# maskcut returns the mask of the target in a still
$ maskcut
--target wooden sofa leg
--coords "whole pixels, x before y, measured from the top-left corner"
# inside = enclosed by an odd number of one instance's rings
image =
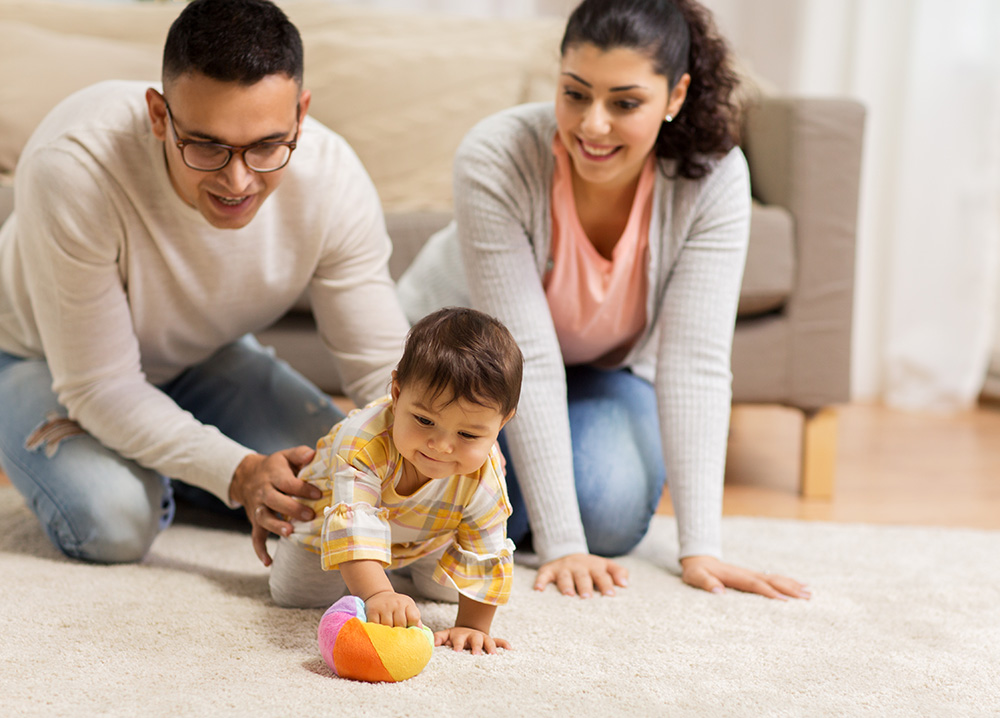
[[[800,490],[801,497],[811,499],[829,499],[833,498],[837,439],[837,413],[835,409],[828,407],[822,409],[804,412]]]

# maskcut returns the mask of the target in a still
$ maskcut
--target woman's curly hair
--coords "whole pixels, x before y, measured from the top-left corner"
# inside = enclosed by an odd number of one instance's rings
[[[652,60],[656,71],[666,77],[670,88],[687,72],[691,78],[684,104],[674,121],[662,123],[654,148],[658,158],[676,160],[676,173],[684,178],[699,179],[710,172],[713,162],[739,143],[740,111],[732,96],[740,81],[732,68],[727,43],[717,32],[710,12],[694,0],[584,0],[570,16],[561,45],[561,53],[574,46],[589,43],[603,50],[625,47],[647,54]]]

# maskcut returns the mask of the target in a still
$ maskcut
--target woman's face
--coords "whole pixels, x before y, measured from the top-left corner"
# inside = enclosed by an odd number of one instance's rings
[[[559,137],[569,153],[576,178],[599,188],[617,189],[635,181],[652,149],[666,114],[676,114],[683,102],[689,80],[686,74],[674,89],[680,89],[679,101],[675,101],[677,92],[671,93],[667,78],[655,71],[652,60],[646,55],[629,48],[602,50],[590,43],[568,47],[562,58],[559,90],[556,102],[556,115]]]

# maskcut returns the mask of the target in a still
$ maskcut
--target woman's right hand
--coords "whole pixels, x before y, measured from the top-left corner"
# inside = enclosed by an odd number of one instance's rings
[[[595,589],[605,596],[614,596],[616,587],[627,587],[628,570],[612,560],[595,555],[579,553],[565,556],[546,563],[539,568],[536,578],[534,590],[543,591],[548,584],[554,583],[563,595],[589,598]]]

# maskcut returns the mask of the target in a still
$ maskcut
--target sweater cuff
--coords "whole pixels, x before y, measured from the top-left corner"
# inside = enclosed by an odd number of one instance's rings
[[[539,542],[535,541],[534,549],[541,563],[543,564],[571,554],[580,553],[590,553],[585,540],[579,541],[568,540],[539,546]]]
[[[721,548],[718,544],[713,542],[691,541],[681,542],[678,560],[692,556],[710,556],[721,560],[722,554]]]
[[[236,469],[243,460],[255,452],[233,441],[229,447],[220,447],[219,451],[208,464],[204,466],[205,473],[197,479],[191,482],[210,492],[216,496],[228,507],[234,509],[241,508],[241,503],[230,501],[230,488]]]

